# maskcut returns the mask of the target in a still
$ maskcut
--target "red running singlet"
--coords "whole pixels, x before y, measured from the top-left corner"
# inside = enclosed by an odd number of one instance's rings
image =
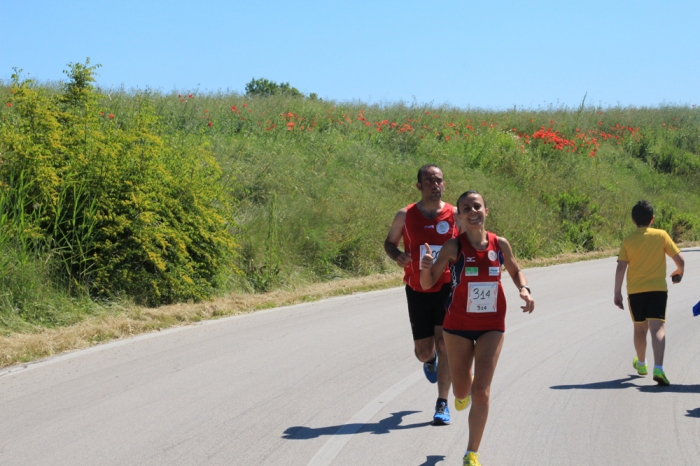
[[[488,247],[480,252],[472,246],[464,232],[457,237],[460,245],[460,251],[456,259],[450,267],[452,283],[452,292],[446,303],[446,314],[443,325],[443,329],[454,330],[462,330],[485,331],[496,330],[505,331],[506,301],[500,280],[503,257],[495,234],[487,232]]]
[[[415,203],[408,205],[403,232],[403,243],[405,252],[410,255],[412,260],[404,269],[404,282],[415,291],[422,292],[436,292],[446,283],[450,283],[450,273],[448,267],[432,288],[425,290],[420,286],[420,260],[425,253],[424,244],[429,244],[433,253],[433,257],[437,260],[437,254],[446,241],[457,236],[458,230],[455,222],[454,207],[446,202],[439,213],[434,219],[427,219],[420,211]]]

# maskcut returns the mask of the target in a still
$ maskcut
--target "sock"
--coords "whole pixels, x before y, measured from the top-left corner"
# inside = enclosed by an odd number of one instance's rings
[[[657,369],[662,371],[663,373],[663,366],[661,366],[655,365],[654,368],[654,370],[658,370]]]
[[[427,364],[433,366],[435,364],[436,360],[436,356],[434,356],[431,360],[424,362]]]
[[[436,404],[437,407],[438,405],[439,407],[440,403],[445,403],[446,406],[447,404],[447,400],[442,398],[438,398]]]
[[[647,364],[647,363],[642,361],[638,361],[638,366],[646,366]]]
[[[464,456],[465,456],[469,455],[467,454],[471,452],[473,453],[477,453],[477,452],[469,450],[466,451]]]

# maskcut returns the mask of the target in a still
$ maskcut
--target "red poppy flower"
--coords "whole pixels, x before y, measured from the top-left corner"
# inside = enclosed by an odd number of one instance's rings
[[[212,122],[208,122],[208,126],[210,127],[214,125],[213,124]]]
[[[110,113],[108,116],[109,119],[112,119],[116,116],[112,113]]]
[[[193,98],[193,94],[188,94],[188,98],[191,98],[189,99]]]
[[[232,106],[231,109],[231,110],[235,112],[237,109],[237,107],[236,106]]]
[[[7,107],[12,107],[12,103],[11,102],[7,102]]]

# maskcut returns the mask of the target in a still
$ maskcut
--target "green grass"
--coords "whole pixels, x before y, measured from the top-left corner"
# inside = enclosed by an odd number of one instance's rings
[[[647,199],[656,207],[657,225],[668,230],[678,242],[700,240],[700,189],[700,110],[691,107],[671,106],[644,108],[555,107],[533,110],[496,111],[400,104],[387,105],[329,102],[289,96],[249,97],[233,93],[205,94],[117,91],[103,92],[95,109],[118,125],[134,125],[139,106],[146,99],[155,110],[157,135],[173,153],[196,153],[203,151],[217,162],[223,175],[210,181],[219,184],[225,196],[217,200],[217,208],[233,215],[225,227],[238,246],[236,255],[218,266],[212,297],[234,293],[294,289],[314,283],[394,271],[397,266],[385,257],[382,244],[396,210],[419,198],[414,183],[419,166],[436,162],[444,171],[447,187],[446,201],[454,203],[460,193],[473,188],[483,193],[490,211],[487,228],[509,239],[518,258],[549,258],[558,254],[613,249],[632,228],[630,209],[637,200]],[[67,287],[58,277],[51,250],[29,260],[11,259],[32,250],[6,241],[2,246],[2,259],[26,268],[11,279],[1,271],[5,299],[0,301],[0,328],[18,332],[21,321],[33,325],[67,325],[80,319],[79,315],[105,311],[106,307]],[[9,84],[1,84],[1,119],[6,125],[14,108],[4,105],[13,100]],[[36,85],[48,94],[61,92],[58,85]],[[549,136],[549,144],[535,136],[542,128]],[[555,140],[569,141],[562,151],[554,148]],[[27,297],[19,299],[20,289],[35,290]],[[77,309],[53,314],[49,309]],[[64,315],[44,319],[30,315]],[[41,263],[42,272],[33,272]]]

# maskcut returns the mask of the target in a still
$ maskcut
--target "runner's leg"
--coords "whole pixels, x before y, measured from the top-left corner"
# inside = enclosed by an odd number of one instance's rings
[[[665,323],[660,320],[649,320],[648,325],[651,336],[651,343],[654,356],[654,362],[655,366],[663,366],[663,363],[665,351]]]
[[[634,322],[634,338],[633,336],[634,345],[637,357],[640,362],[647,362],[645,357],[647,342],[647,333],[649,329],[649,324],[647,320],[643,322]]]
[[[452,384],[453,395],[458,398],[465,398],[471,393],[472,387],[472,379],[471,375],[474,356],[474,341],[445,332],[443,332],[443,336],[446,348],[447,358],[449,362],[450,373]]]
[[[435,354],[435,340],[434,335],[430,337],[414,340],[414,352],[417,358],[422,362],[426,362],[432,360]]]
[[[471,388],[472,404],[469,415],[469,441],[467,451],[478,451],[485,427],[488,415],[490,402],[490,387],[504,340],[504,333],[493,331],[480,336],[474,346],[474,353],[475,367],[473,384]]]
[[[438,366],[437,382],[438,388],[438,398],[448,399],[451,382],[449,367],[449,359],[447,353],[443,335],[442,326],[435,326],[435,344],[437,348],[439,365]]]

